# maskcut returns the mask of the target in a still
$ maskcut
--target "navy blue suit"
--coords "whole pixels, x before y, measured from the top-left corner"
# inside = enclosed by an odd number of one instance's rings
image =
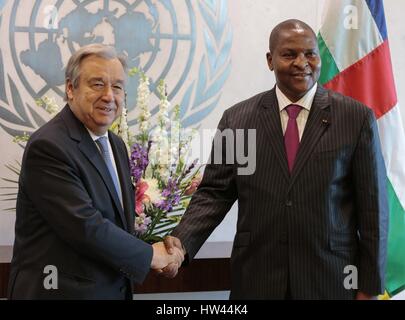
[[[127,151],[121,139],[109,131],[109,138],[113,151],[121,186],[123,201],[123,208],[115,191],[113,182],[99,150],[82,123],[77,119],[67,105],[61,112],[32,135],[25,149],[20,177],[17,204],[14,248],[8,292],[9,299],[123,299],[132,297],[131,286],[132,281],[142,282],[149,271],[153,251],[151,246],[133,236],[134,190],[130,180]],[[58,271],[58,290],[45,290],[43,283],[45,277],[44,268],[48,265],[54,265]]]

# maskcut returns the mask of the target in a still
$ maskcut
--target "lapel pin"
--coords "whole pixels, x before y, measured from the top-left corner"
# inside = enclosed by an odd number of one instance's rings
[[[326,119],[322,119],[322,124],[325,125],[329,125],[329,121]]]

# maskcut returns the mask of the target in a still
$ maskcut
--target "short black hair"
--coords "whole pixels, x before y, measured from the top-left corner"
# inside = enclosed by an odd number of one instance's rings
[[[301,28],[310,31],[314,36],[316,39],[316,34],[310,26],[304,22],[296,19],[290,19],[282,22],[275,26],[271,32],[269,39],[269,48],[270,52],[273,52],[278,41],[279,34],[284,30],[291,29],[296,29]]]

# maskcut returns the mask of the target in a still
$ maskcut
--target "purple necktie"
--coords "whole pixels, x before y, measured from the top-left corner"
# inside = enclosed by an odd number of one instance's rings
[[[296,119],[298,115],[302,108],[301,106],[292,104],[286,107],[286,111],[289,117],[288,123],[284,137],[284,141],[287,155],[288,165],[291,174],[293,168],[295,159],[299,146],[300,141],[299,140],[299,133],[297,124]]]

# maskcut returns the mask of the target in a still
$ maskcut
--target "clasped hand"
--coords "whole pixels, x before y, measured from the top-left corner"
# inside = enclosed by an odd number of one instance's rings
[[[151,264],[151,268],[157,273],[166,277],[171,278],[175,277],[177,275],[178,271],[184,260],[185,253],[182,247],[180,240],[174,237],[165,237],[165,242],[160,242],[152,244],[153,250],[153,255]]]

